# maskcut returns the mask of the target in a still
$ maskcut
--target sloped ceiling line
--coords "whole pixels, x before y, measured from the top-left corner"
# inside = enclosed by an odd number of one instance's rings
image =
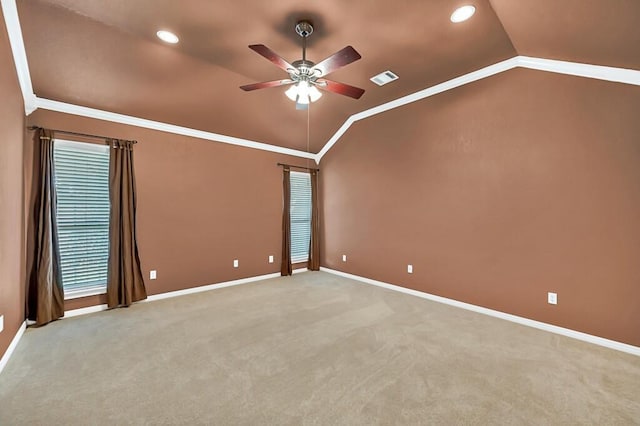
[[[397,99],[357,113],[350,116],[317,154],[282,147],[274,145],[170,124],[61,102],[37,97],[33,90],[22,33],[15,0],[0,0],[24,102],[26,115],[30,114],[38,108],[124,124],[213,141],[311,159],[319,163],[322,158],[350,127],[355,122],[435,95],[518,67],[634,85],[640,85],[640,71],[635,70],[523,56],[517,56]]]

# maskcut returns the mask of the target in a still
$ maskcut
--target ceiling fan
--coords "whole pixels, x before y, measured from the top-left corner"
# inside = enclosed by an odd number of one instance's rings
[[[296,33],[303,38],[302,51],[302,59],[289,63],[266,46],[261,44],[250,45],[249,48],[264,57],[289,74],[289,78],[246,85],[239,87],[243,90],[250,91],[259,89],[289,85],[294,85],[284,93],[292,100],[296,102],[296,109],[307,109],[310,102],[314,102],[321,97],[320,89],[357,99],[361,97],[365,90],[342,83],[326,79],[325,76],[334,71],[360,59],[360,54],[351,46],[346,47],[316,64],[306,58],[306,41],[313,31],[312,23],[303,20],[297,23],[295,27]]]

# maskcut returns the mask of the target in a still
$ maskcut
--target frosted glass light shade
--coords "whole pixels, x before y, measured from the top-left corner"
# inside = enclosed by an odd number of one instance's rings
[[[285,95],[291,100],[299,104],[303,104],[305,105],[318,100],[323,94],[314,86],[305,81],[301,81],[291,87],[285,91]]]
[[[314,86],[316,85],[312,85],[309,90],[309,95],[311,102],[316,102],[322,95],[322,93]]]
[[[292,85],[289,89],[285,91],[285,94],[290,100],[295,102],[298,95],[298,92],[297,85]]]

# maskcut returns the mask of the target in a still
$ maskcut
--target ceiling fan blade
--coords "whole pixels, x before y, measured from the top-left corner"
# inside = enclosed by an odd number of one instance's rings
[[[360,59],[361,55],[351,46],[348,46],[328,57],[317,64],[313,68],[321,72],[320,76],[324,76],[342,67]]]
[[[256,44],[247,46],[254,51],[267,59],[283,70],[288,72],[292,69],[296,68],[266,46],[261,44]]]
[[[259,89],[274,87],[290,84],[294,83],[294,81],[290,79],[285,79],[281,80],[277,80],[257,83],[246,85],[240,86],[241,89],[245,91],[251,91]]]
[[[352,86],[342,83],[326,79],[317,80],[317,87],[321,89],[350,97],[356,99],[358,99],[364,94],[365,90],[357,87]]]

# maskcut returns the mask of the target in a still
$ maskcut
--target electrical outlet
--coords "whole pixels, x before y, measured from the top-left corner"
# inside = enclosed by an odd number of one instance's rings
[[[408,266],[407,264],[407,272],[410,274],[414,273],[413,272],[413,267],[410,263]]]
[[[269,263],[274,263],[274,257],[273,255],[269,255],[268,260]]]
[[[233,266],[234,268],[238,268],[239,266],[239,261],[238,259],[234,259],[233,262]]]
[[[548,303],[551,304],[556,305],[557,303],[557,293],[548,292]]]
[[[157,277],[157,271],[155,270],[151,270],[150,273],[150,278],[151,280],[155,280]]]
[[[0,315],[0,334],[3,331],[4,327],[4,316],[2,315]]]
[[[342,261],[345,262],[347,261],[347,256],[348,255],[344,254],[342,256]]]

